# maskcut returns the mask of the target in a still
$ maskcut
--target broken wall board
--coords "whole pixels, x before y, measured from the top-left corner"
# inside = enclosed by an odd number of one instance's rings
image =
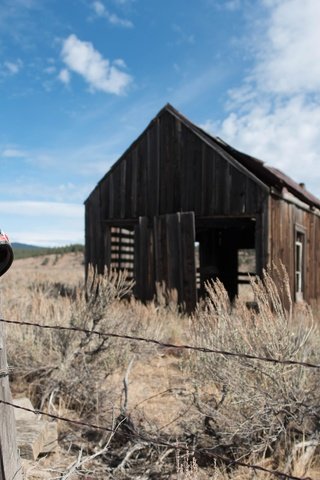
[[[16,409],[15,414],[17,429],[17,443],[20,453],[21,458],[33,460],[37,459],[40,453],[49,452],[55,449],[57,445],[58,439],[57,425],[56,422],[50,422],[43,420],[40,416],[28,411]],[[33,406],[28,398],[14,399],[14,404],[33,411]]]

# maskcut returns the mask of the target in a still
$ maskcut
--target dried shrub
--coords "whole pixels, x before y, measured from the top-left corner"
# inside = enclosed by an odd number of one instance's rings
[[[199,388],[212,391],[205,400],[199,393],[197,400],[198,408],[204,416],[204,429],[211,438],[212,446],[236,456],[255,453],[263,456],[282,451],[282,455],[289,449],[294,438],[313,437],[318,431],[318,424],[320,409],[318,401],[319,395],[319,370],[307,368],[297,365],[288,365],[249,359],[210,354],[198,354],[193,359],[193,370],[196,375]],[[207,285],[208,298],[204,306],[197,311],[193,319],[193,329],[194,343],[204,347],[277,359],[286,359],[319,363],[319,331],[314,324],[310,308],[306,305],[300,305],[293,316],[291,307],[292,303],[288,298],[289,310],[284,309],[282,299],[289,294],[287,275],[281,271],[282,285],[277,288],[269,273],[265,272],[262,280],[251,280],[256,302],[256,309],[248,309],[245,303],[238,302],[235,306],[231,306],[225,289],[219,281]]]

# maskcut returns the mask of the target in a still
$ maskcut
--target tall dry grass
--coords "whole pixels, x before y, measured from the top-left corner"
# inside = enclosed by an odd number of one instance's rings
[[[75,431],[60,424],[61,446],[66,449],[82,449],[81,472],[97,478],[157,478],[169,478],[183,480],[213,478],[217,480],[258,478],[268,480],[273,476],[266,473],[253,473],[243,467],[228,466],[214,459],[215,453],[234,459],[242,459],[304,477],[316,469],[319,433],[319,370],[209,354],[192,354],[119,339],[108,339],[88,334],[11,326],[7,328],[9,361],[13,369],[13,391],[31,397],[36,407],[113,427],[120,418],[126,428],[134,427],[137,436],[119,435],[110,438],[93,431]],[[200,346],[281,359],[289,359],[319,363],[320,339],[318,326],[306,304],[286,310],[282,300],[290,292],[284,271],[280,275],[284,281],[279,290],[268,273],[262,281],[253,280],[252,287],[257,307],[251,310],[240,300],[231,306],[222,283],[207,284],[208,295],[191,318],[185,318],[172,303],[168,306],[154,302],[144,305],[129,296],[124,276],[111,273],[103,277],[92,277],[85,291],[82,265],[74,260],[73,269],[62,258],[50,259],[46,264],[14,269],[2,283],[2,317],[44,324],[61,325],[136,335],[179,344],[187,342]],[[159,410],[167,405],[169,418],[160,429],[141,409],[150,401],[147,384],[156,380],[158,359],[173,373],[168,390],[172,391],[170,399],[160,393],[157,397]],[[145,397],[130,409],[126,402],[122,382],[127,370],[127,396],[133,395],[132,373],[127,369],[133,358],[140,366],[142,376],[145,368]],[[174,448],[156,446],[158,441],[175,445],[176,440],[188,446],[189,455],[182,454],[177,461]],[[170,415],[171,404],[185,398],[190,402],[178,415]],[[122,397],[117,397],[115,380],[121,383]],[[138,433],[149,435],[150,442],[142,441]],[[179,429],[169,431],[175,422]],[[293,305],[288,297],[285,305]]]
[[[311,442],[318,442],[320,410],[319,400],[320,388],[320,370],[291,365],[218,355],[199,354],[194,356],[192,368],[198,392],[197,405],[204,418],[204,426],[211,438],[212,448],[238,458],[253,456],[263,458],[271,457],[276,464],[291,470],[288,461],[296,445]],[[288,311],[284,308],[282,299],[289,294],[287,273],[281,270],[282,285],[277,286],[267,271],[262,280],[254,279],[251,284],[255,297],[256,304],[254,309],[248,309],[245,303],[238,301],[235,306],[231,306],[225,289],[219,281],[207,285],[208,296],[206,302],[197,311],[192,320],[194,343],[200,346],[282,360],[308,361],[316,364],[320,363],[320,340],[318,324],[314,321],[311,309],[305,304],[296,305],[293,310],[291,299],[287,297]],[[210,394],[202,394],[211,385]]]

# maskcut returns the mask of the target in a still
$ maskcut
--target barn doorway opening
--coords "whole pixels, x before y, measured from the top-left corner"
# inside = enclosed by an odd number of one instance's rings
[[[218,279],[224,284],[230,299],[232,302],[236,296],[246,294],[246,301],[253,301],[250,295],[249,280],[249,275],[255,276],[256,272],[256,218],[214,218],[198,224],[196,228],[196,240],[195,249],[196,255],[197,277],[196,281],[198,294],[198,298],[206,296],[205,282]]]

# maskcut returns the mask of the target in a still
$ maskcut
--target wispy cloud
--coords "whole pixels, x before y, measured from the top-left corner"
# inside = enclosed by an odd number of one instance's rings
[[[41,179],[37,180],[32,177],[27,179],[25,175],[9,182],[5,181],[0,182],[1,197],[7,200],[11,199],[27,201],[45,202],[49,200],[55,203],[76,203],[83,204],[84,200],[88,197],[96,182],[94,181],[91,182],[86,180],[83,182],[77,181],[77,185],[70,181],[66,181],[63,183],[57,181],[48,183]]]
[[[218,10],[226,10],[232,12],[234,12],[245,6],[244,4],[247,3],[247,0],[205,0],[208,5],[212,6]]]
[[[44,72],[48,74],[52,74],[56,72],[56,67],[52,65],[53,66],[49,66],[44,69]]]
[[[133,3],[137,0],[114,0],[115,3],[119,5],[124,5]]]
[[[2,226],[8,233],[11,240],[30,244],[50,246],[59,245],[64,245],[84,241],[84,207],[80,204],[48,202],[24,201],[4,201],[0,203],[0,211]]]
[[[14,61],[4,61],[2,65],[1,71],[2,75],[8,76],[11,75],[15,75],[19,73],[23,66],[23,61],[22,63],[21,59],[18,59]]]
[[[201,96],[205,95],[205,93],[214,89],[217,85],[221,83],[227,72],[216,66],[204,70],[201,74],[192,76],[190,74],[187,79],[184,79],[174,90],[169,96],[169,100],[171,103],[180,107],[191,103]]]
[[[114,25],[123,27],[128,28],[132,28],[133,24],[130,20],[124,19],[120,17],[114,13],[109,12],[109,10],[107,10],[105,6],[102,2],[97,0],[93,2],[92,7],[95,13],[98,17],[106,19],[108,22]]]
[[[70,245],[76,243],[84,244],[84,229],[80,226],[77,228],[76,226],[71,229],[67,227],[64,230],[63,225],[58,229],[51,226],[46,226],[45,230],[41,230],[37,224],[33,225],[30,225],[30,228],[23,230],[10,229],[9,236],[11,241],[14,242],[26,243],[32,245],[47,247],[54,247]]]
[[[28,153],[25,151],[12,147],[6,147],[8,148],[4,148],[0,153],[0,157],[7,158],[24,158],[28,157]]]
[[[62,69],[59,73],[58,78],[60,81],[66,85],[68,85],[70,83],[71,77],[70,71],[67,69]]]
[[[176,33],[177,37],[176,44],[187,44],[191,45],[195,43],[195,35],[193,34],[187,33],[183,30],[181,26],[176,24],[173,24],[172,26],[172,30]]]
[[[256,34],[256,45],[254,55],[254,65],[243,83],[229,93],[228,108],[230,113],[220,122],[207,120],[207,127],[235,146],[283,169],[298,181],[304,181],[316,194],[320,195],[320,172],[318,166],[320,151],[320,98],[319,94],[320,82],[320,50],[315,46],[320,44],[320,31],[318,27],[318,19],[320,15],[320,4],[318,0],[261,0],[263,11],[263,17],[259,23],[259,30]]]
[[[54,216],[58,216],[61,218],[83,218],[83,206],[78,204],[70,203],[44,202],[28,201],[0,201],[0,214],[6,214],[9,212],[13,215],[21,215],[23,211],[23,216],[34,217],[45,216],[48,218]]]
[[[97,90],[118,95],[123,94],[132,80],[132,77],[124,71],[120,70],[118,60],[116,64],[112,64],[109,60],[104,58],[93,46],[91,42],[81,41],[76,35],[72,34],[64,40],[61,55],[63,61],[69,70],[75,72],[83,77],[89,85],[92,92]]]
[[[320,9],[320,2],[316,0],[306,0],[302,2],[298,0],[262,0],[268,14],[265,34],[258,45],[257,56],[258,61],[252,73],[252,78],[257,84],[260,90],[283,95],[300,93],[315,92],[320,89],[320,51],[317,47],[320,43],[320,31],[319,27]]]

